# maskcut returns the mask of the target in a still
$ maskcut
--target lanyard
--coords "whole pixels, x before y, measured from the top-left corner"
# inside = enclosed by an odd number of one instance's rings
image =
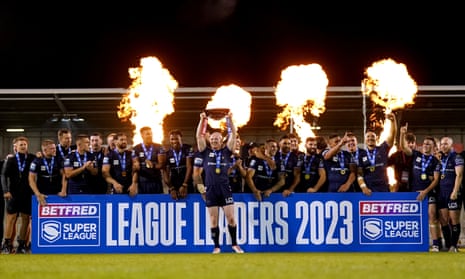
[[[58,148],[62,158],[64,159],[65,157],[65,155],[62,148],[61,144],[58,144]],[[68,147],[68,155],[71,151],[71,147]]]
[[[450,155],[449,153],[447,157],[446,156],[444,161],[444,158],[441,158],[442,171],[440,172],[444,175],[445,174],[447,163],[449,159]]]
[[[221,170],[221,160],[222,154],[221,150],[217,151],[214,151],[216,158],[216,170],[215,170],[217,174],[220,174]]]
[[[341,170],[344,170],[345,168],[345,161],[344,154],[343,152],[339,152],[337,155],[339,162],[339,163]]]
[[[311,156],[309,162],[307,162],[307,156],[305,153],[304,159],[305,173],[310,173],[312,163],[315,157],[314,155]]]
[[[25,157],[23,162],[22,164],[20,158],[19,153],[14,154],[16,155],[17,162],[19,171],[22,172],[23,172],[26,164],[27,154],[25,154]]]
[[[426,169],[428,166],[432,158],[432,154],[431,156],[430,154],[426,162],[425,161],[425,156],[426,155],[422,154],[422,158],[421,167],[422,173],[425,173]]]
[[[281,151],[280,152],[280,158],[282,163],[281,163],[284,168],[287,166],[287,163],[290,156],[291,152],[289,152],[287,153],[285,159],[284,157],[284,161],[283,159]]]
[[[47,172],[50,175],[48,176],[52,176],[53,175],[54,161],[55,157],[52,157],[50,163],[50,165],[47,161],[46,158],[43,158],[43,164],[45,165]]]
[[[120,154],[117,150],[116,152],[117,154],[120,162],[121,164],[121,170],[124,171],[126,170],[126,153],[127,152],[123,151],[123,155],[122,158]]]
[[[147,149],[145,145],[146,144],[141,143],[143,144],[141,144],[144,151],[145,156],[147,160],[151,160],[151,158],[153,150],[153,145],[150,145],[150,148],[147,152]]]
[[[81,162],[81,157],[80,157],[81,155],[77,152],[79,151],[75,151],[77,162],[78,160],[79,164],[80,167],[87,162],[87,152],[84,153],[84,157],[82,161]]]
[[[375,162],[377,150],[376,147],[373,151],[373,153],[370,153],[370,150],[367,149],[367,155],[370,162],[371,166],[375,166]]]
[[[181,146],[179,153],[177,153],[173,148],[172,150],[176,165],[176,167],[179,167],[182,156],[182,148]]]

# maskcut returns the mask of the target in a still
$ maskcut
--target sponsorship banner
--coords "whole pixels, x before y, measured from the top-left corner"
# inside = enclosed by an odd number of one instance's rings
[[[429,241],[427,201],[416,201],[417,193],[374,193],[369,197],[359,193],[318,193],[308,194],[302,193],[283,198],[281,194],[274,194],[259,203],[251,194],[234,194],[236,219],[238,224],[237,235],[239,245],[247,252],[416,252],[429,251]],[[32,227],[32,253],[194,253],[201,252],[210,253],[214,247],[211,238],[208,212],[199,194],[191,194],[187,199],[175,201],[168,195],[140,195],[133,197],[122,195],[74,195],[63,198],[54,195],[47,198],[48,206],[41,206],[33,198]],[[224,214],[220,208],[220,242],[224,252],[230,251],[231,243]]]

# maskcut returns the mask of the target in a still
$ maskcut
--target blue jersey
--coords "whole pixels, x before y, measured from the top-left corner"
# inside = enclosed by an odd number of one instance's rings
[[[68,185],[67,189],[69,194],[91,194],[89,182],[91,181],[92,174],[86,169],[84,171],[77,175],[68,179]],[[82,155],[77,152],[79,151],[73,151],[65,158],[64,165],[64,169],[78,169],[82,167],[87,161],[94,161],[94,157],[92,153],[88,152],[84,152]]]
[[[34,159],[30,166],[30,173],[36,174],[37,178],[36,184],[40,193],[47,195],[56,195],[61,192],[62,184],[62,179],[61,168],[59,164],[58,156],[47,158],[43,157]]]
[[[388,155],[390,148],[385,140],[381,145],[377,146],[372,150],[360,150],[358,166],[363,172],[363,176],[366,184],[373,192],[389,192],[389,188],[387,172]]]
[[[330,158],[324,161],[327,176],[328,186],[328,192],[337,192],[341,185],[347,182],[348,179],[351,172],[351,168],[353,168],[355,163],[353,162],[352,155],[348,151],[342,150]],[[323,152],[323,156],[330,150],[328,149]]]
[[[320,178],[319,172],[322,168],[324,171],[324,161],[321,155],[317,154],[311,154],[313,155],[306,154],[302,154],[301,157],[302,164],[301,169],[300,181],[298,185],[295,189],[295,192],[307,192],[308,189],[314,187]]]
[[[249,168],[256,170],[252,179],[256,188],[261,191],[268,190],[276,184],[279,178],[279,173],[278,168],[272,169],[268,164],[266,160],[260,159],[254,156],[252,156],[249,163]]]
[[[455,167],[464,165],[464,161],[463,157],[455,152],[450,152],[448,155],[441,153],[440,170],[440,180],[439,182],[440,196],[447,197],[451,194],[454,188],[455,184],[456,174]]]
[[[430,185],[432,180],[435,173],[439,173],[440,167],[439,160],[435,156],[431,154],[429,155],[425,155],[417,150],[413,150],[412,153],[413,164],[412,171],[412,176],[411,191],[421,191],[426,189]]]

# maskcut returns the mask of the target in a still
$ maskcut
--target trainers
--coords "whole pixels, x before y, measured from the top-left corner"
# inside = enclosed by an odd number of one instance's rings
[[[431,252],[439,252],[440,250],[438,245],[433,245],[431,249]]]
[[[455,253],[459,252],[457,248],[455,246],[451,246],[449,250],[449,252]]]
[[[217,254],[221,253],[221,249],[217,247],[215,248],[214,249],[212,253],[213,254]]]
[[[235,245],[233,247],[232,245],[232,250],[236,253],[244,253],[244,251],[239,247],[241,246]]]
[[[4,244],[1,249],[1,254],[10,254],[14,251],[12,251],[13,249],[12,245],[6,244]]]
[[[16,254],[26,254],[28,253],[25,245],[23,244],[24,245],[19,245],[16,249]]]

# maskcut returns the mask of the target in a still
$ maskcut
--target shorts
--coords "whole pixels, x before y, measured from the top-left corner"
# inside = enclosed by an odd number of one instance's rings
[[[213,186],[207,186],[206,189],[206,206],[208,207],[219,206],[223,206],[227,205],[234,204],[231,188],[229,185],[225,186],[221,185],[215,185]]]
[[[6,200],[6,210],[8,214],[25,213],[23,214],[31,215],[32,211],[32,204],[31,206],[32,200],[32,195],[28,195],[27,197],[25,196],[13,197],[9,200]]]

